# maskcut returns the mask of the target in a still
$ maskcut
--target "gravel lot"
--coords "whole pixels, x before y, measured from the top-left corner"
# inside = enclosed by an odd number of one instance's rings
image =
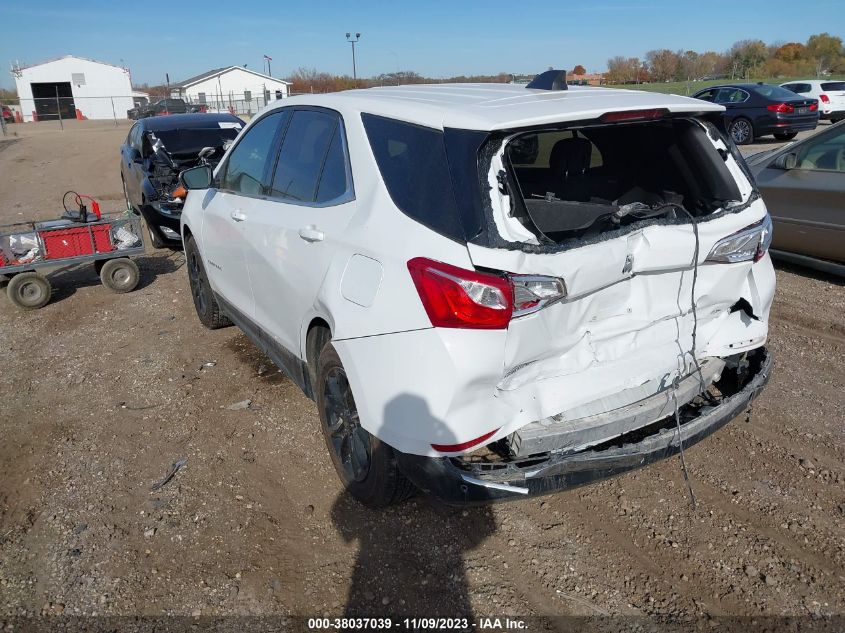
[[[204,331],[193,313],[182,253],[151,250],[139,259],[143,283],[133,294],[114,295],[101,286],[91,266],[53,273],[54,300],[39,312],[20,312],[4,300],[0,312],[0,349],[5,350],[0,382],[0,619],[42,615],[389,615],[652,616],[703,620],[720,616],[828,616],[845,614],[845,288],[842,281],[797,268],[777,267],[778,291],[772,315],[770,346],[776,357],[775,376],[749,416],[743,416],[685,453],[700,507],[692,511],[677,458],[579,490],[540,499],[466,510],[443,507],[423,497],[379,513],[361,508],[344,496],[323,445],[314,405],[235,329]],[[98,198],[115,211],[123,205],[116,150],[129,126],[69,121],[64,132],[10,126],[22,136],[0,142],[0,222],[57,216],[62,192],[71,188]],[[149,490],[182,457],[188,465],[157,493]],[[226,408],[245,399],[252,403],[240,411]]]

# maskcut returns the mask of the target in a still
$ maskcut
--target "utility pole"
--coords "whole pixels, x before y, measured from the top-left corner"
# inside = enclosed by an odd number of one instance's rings
[[[346,37],[347,41],[351,44],[352,48],[353,74],[353,79],[357,81],[357,76],[355,54],[355,44],[359,41],[361,33],[354,33],[354,39],[352,38],[352,34],[347,32]]]

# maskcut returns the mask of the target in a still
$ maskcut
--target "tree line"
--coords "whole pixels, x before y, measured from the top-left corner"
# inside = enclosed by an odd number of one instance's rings
[[[811,35],[805,43],[795,42],[767,44],[758,39],[741,40],[735,43],[725,52],[657,49],[648,51],[644,58],[615,56],[607,61],[606,83],[613,84],[700,80],[704,79],[727,78],[734,80],[752,80],[776,77],[805,76],[820,76],[826,73],[845,73],[845,49],[841,38],[827,33]]]
[[[359,78],[355,79],[347,75],[334,75],[319,71],[314,68],[300,67],[286,79],[292,83],[291,92],[296,93],[303,93],[312,92],[316,93],[331,92],[356,88],[363,88],[383,86],[432,83],[505,83],[511,81],[513,75],[502,72],[494,75],[462,75],[446,78],[437,78],[427,77],[410,70],[385,73],[369,78]]]
[[[620,84],[714,79],[753,80],[779,77],[820,76],[826,73],[845,73],[845,50],[842,38],[826,33],[811,35],[806,42],[795,42],[767,44],[759,39],[742,40],[735,43],[725,52],[659,49],[648,51],[643,58],[617,56],[608,59],[605,84]],[[349,75],[336,75],[308,67],[300,67],[285,79],[292,83],[291,93],[321,93],[368,87],[427,83],[504,83],[532,76],[501,72],[490,75],[459,75],[446,78],[427,77],[411,70],[386,73],[367,78],[354,78]],[[140,87],[154,96],[165,96],[168,92],[166,85],[148,86],[144,83]],[[586,74],[585,66],[578,64],[571,69],[575,76]]]

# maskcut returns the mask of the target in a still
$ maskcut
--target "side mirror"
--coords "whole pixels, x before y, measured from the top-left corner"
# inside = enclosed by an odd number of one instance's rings
[[[794,169],[797,165],[797,158],[796,154],[789,152],[781,155],[773,161],[771,166],[781,169],[787,170]]]
[[[213,180],[213,172],[210,166],[206,165],[201,165],[182,171],[179,175],[180,184],[188,190],[196,190],[207,189],[211,187]]]

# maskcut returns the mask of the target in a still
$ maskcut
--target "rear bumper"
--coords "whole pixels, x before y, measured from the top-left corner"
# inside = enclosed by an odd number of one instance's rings
[[[770,116],[762,117],[755,122],[755,135],[760,136],[776,133],[787,133],[811,130],[816,129],[819,119],[818,112],[801,115],[795,115],[779,114],[775,116]]]
[[[542,495],[580,486],[642,467],[677,454],[681,448],[677,428],[670,426],[644,438],[609,448],[559,455],[551,454],[541,458],[499,463],[494,466],[468,463],[458,459],[422,456],[396,452],[398,465],[405,475],[422,490],[447,504],[460,505],[480,504]],[[716,406],[699,408],[699,414],[681,425],[681,438],[685,448],[697,443],[729,422],[742,412],[760,392],[769,380],[772,367],[772,357],[765,348],[761,348],[751,375],[742,388]]]
[[[845,109],[835,109],[833,110],[824,111],[820,113],[820,119],[825,120],[836,119],[840,119],[845,118]]]

